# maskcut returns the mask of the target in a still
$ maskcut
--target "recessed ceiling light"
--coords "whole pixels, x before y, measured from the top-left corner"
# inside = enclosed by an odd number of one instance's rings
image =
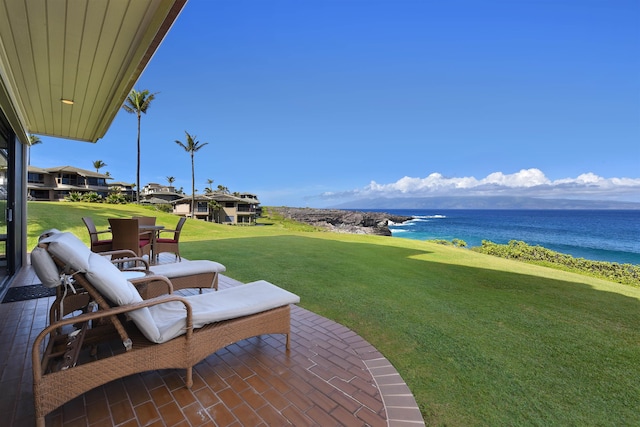
[[[61,99],[61,101],[63,104],[72,105],[74,104],[74,101],[70,99],[63,99],[65,98]]]

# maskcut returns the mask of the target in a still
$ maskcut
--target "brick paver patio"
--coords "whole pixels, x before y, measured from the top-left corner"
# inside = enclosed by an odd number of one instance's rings
[[[296,306],[292,308],[291,351],[285,351],[284,336],[266,335],[241,341],[211,355],[194,367],[194,384],[191,390],[184,387],[184,370],[151,371],[117,380],[92,390],[59,408],[46,417],[47,426],[321,426],[425,426],[412,394],[394,367],[372,346],[348,328]],[[0,403],[1,425],[29,426],[35,424],[33,409],[31,361],[31,344],[36,335],[46,325],[51,297],[0,304]],[[19,271],[13,286],[19,286],[40,283],[30,266]],[[223,275],[219,287],[236,286],[241,284]]]

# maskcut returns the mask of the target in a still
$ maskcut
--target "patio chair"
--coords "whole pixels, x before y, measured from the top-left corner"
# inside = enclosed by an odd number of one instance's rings
[[[151,232],[140,232],[138,219],[114,218],[109,218],[109,222],[111,227],[112,237],[112,250],[130,250],[140,257],[144,255],[151,256],[152,240]]]
[[[89,233],[90,237],[91,250],[94,252],[103,252],[112,250],[112,239],[100,239],[100,234],[111,233],[111,230],[104,230],[98,231],[91,217],[83,217],[82,219]]]
[[[170,252],[175,254],[177,260],[180,261],[182,260],[179,250],[179,240],[181,231],[183,226],[186,221],[186,217],[181,217],[176,225],[175,229],[165,229],[159,230],[158,236],[155,242],[155,253],[158,257],[160,253],[165,252]],[[173,237],[162,237],[162,233],[173,233]]]
[[[300,302],[298,296],[265,281],[259,281],[214,292],[183,297],[174,295],[171,281],[161,276],[150,276],[136,280],[136,285],[161,286],[166,290],[164,295],[148,300],[143,300],[133,283],[105,257],[93,252],[71,233],[56,233],[42,239],[32,253],[32,265],[43,283],[48,286],[68,287],[72,281],[74,288],[84,290],[97,305],[96,310],[58,320],[45,328],[36,338],[33,345],[32,360],[35,414],[38,427],[44,427],[46,415],[63,404],[96,387],[126,376],[150,370],[179,368],[186,369],[186,385],[189,389],[193,385],[192,367],[216,351],[240,340],[263,334],[285,334],[285,348],[290,349],[290,305]],[[86,354],[94,346],[106,347],[115,335],[125,348],[113,348],[93,353],[93,358]],[[100,326],[105,323],[111,326],[110,332]]]

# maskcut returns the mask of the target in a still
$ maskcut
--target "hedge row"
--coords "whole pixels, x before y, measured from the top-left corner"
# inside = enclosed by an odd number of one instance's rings
[[[626,264],[589,260],[582,258],[575,258],[570,255],[556,252],[541,246],[531,246],[524,242],[513,240],[505,245],[497,244],[490,241],[482,240],[482,246],[471,248],[475,251],[504,258],[519,260],[581,273],[631,286],[640,287],[640,265]]]
[[[119,193],[109,193],[107,197],[105,198],[100,195],[96,192],[88,192],[84,193],[76,192],[72,192],[67,196],[65,197],[65,201],[74,202],[86,202],[97,203],[120,204],[125,204],[128,202],[125,196]]]

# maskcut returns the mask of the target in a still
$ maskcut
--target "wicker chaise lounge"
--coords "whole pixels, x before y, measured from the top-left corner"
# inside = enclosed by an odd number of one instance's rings
[[[152,275],[147,277],[148,286],[163,286],[166,294],[144,301],[135,287],[107,258],[92,252],[71,233],[57,233],[43,239],[32,252],[32,264],[44,285],[72,287],[86,293],[98,308],[57,320],[42,331],[35,340],[32,355],[35,411],[38,426],[44,426],[46,415],[64,403],[96,387],[125,376],[150,370],[174,368],[186,368],[186,387],[192,387],[192,366],[216,351],[242,339],[264,334],[286,334],[286,349],[290,343],[290,304],[299,303],[299,297],[265,281],[259,281],[218,291],[184,297],[173,295],[171,281],[164,277]],[[122,342],[118,349],[109,345],[114,337]],[[60,268],[65,271],[61,279]]]

